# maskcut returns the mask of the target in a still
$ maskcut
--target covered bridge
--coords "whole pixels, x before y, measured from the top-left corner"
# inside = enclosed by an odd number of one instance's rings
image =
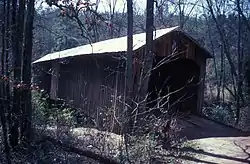
[[[72,102],[73,105],[82,109],[88,114],[98,118],[105,113],[106,114],[114,115],[118,117],[120,112],[123,107],[123,98],[125,85],[124,80],[126,62],[127,36],[118,38],[111,39],[66,50],[49,54],[33,62],[33,67],[39,70],[35,77],[37,84],[49,93],[52,99],[61,98]],[[153,67],[148,86],[148,106],[150,107],[159,105],[158,96],[165,98],[160,102],[164,108],[175,107],[183,111],[189,110],[200,115],[203,101],[204,87],[204,81],[206,66],[206,59],[212,57],[210,54],[191,37],[176,27],[162,29],[154,31],[154,61],[152,66]],[[141,69],[146,40],[146,33],[142,33],[133,35],[133,67],[134,89],[138,86],[139,77]],[[97,120],[98,124],[104,124]]]

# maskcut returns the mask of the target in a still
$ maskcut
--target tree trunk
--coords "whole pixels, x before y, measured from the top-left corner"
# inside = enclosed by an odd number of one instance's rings
[[[5,37],[8,32],[6,29],[8,29],[8,25],[5,21],[9,19],[9,16],[5,13],[9,13],[7,12],[6,11],[6,0],[4,0],[3,7],[3,13],[2,32],[2,47],[1,62],[1,66],[0,85],[0,107],[1,111],[0,112],[0,116],[2,127],[2,135],[4,146],[6,157],[6,163],[11,164],[10,153],[10,149],[8,141],[8,133],[6,117],[6,109],[7,109],[5,105],[6,104],[5,95],[5,90],[6,92],[5,85],[5,81],[3,77],[4,77],[5,70],[4,69],[5,63],[6,65],[4,58],[5,60],[6,48],[5,50],[6,41]]]
[[[144,98],[146,98],[148,90],[148,85],[151,73],[152,66],[153,62],[153,39],[154,21],[154,1],[150,0],[147,0],[147,5],[146,9],[147,13],[146,18],[146,38],[145,53],[143,58],[141,59],[143,60],[141,76],[142,92],[142,94],[141,95],[143,100],[148,101]],[[146,102],[145,103],[146,105]]]
[[[6,77],[10,77],[9,68],[9,60],[10,44],[10,29],[11,31],[10,22],[10,1],[7,1],[7,5],[6,18],[6,31],[7,29],[5,40],[6,45],[5,60],[5,75]],[[11,114],[10,97],[10,87],[9,82],[8,80],[5,84],[5,91],[6,101],[5,106],[7,114],[7,123],[10,127],[11,121]]]
[[[240,6],[240,2],[241,1],[237,0],[238,12],[238,35],[237,48],[238,52],[237,56],[238,64],[238,71],[237,86],[236,109],[236,124],[238,124],[240,115],[241,102],[240,101],[242,97],[243,102],[241,103],[244,103],[243,92],[242,88],[243,86],[242,70],[243,62],[241,46],[241,33],[242,29],[241,20],[241,15],[239,10]]]
[[[12,0],[12,6],[11,11],[12,9],[11,16],[11,37],[12,53],[13,67],[17,66],[16,65],[16,60],[18,44],[17,39],[17,31],[16,29],[17,25],[16,16],[17,4],[17,0]],[[18,125],[19,125],[17,117],[19,108],[18,110],[17,108],[18,104],[16,104],[14,100],[13,100],[12,104],[10,126],[10,133],[9,138],[10,144],[13,148],[14,147],[18,144]],[[13,99],[17,97],[17,92],[15,88],[13,91]],[[15,79],[17,76],[17,72],[15,69],[14,74],[14,80],[17,80]]]
[[[178,4],[179,12],[179,23],[180,29],[183,29],[184,27],[184,7],[182,9],[182,4],[184,6],[184,4],[180,1],[182,0],[179,0]]]
[[[34,0],[29,0],[27,5],[28,11],[27,10],[28,16],[26,22],[25,36],[25,40],[23,56],[22,76],[22,80],[25,85],[25,86],[22,91],[22,103],[23,101],[22,108],[23,118],[22,120],[23,122],[21,126],[21,133],[23,140],[29,142],[31,139],[31,134],[32,130],[31,127],[32,113],[31,94],[30,85],[31,87],[31,62],[32,58],[33,36],[33,30],[34,10]]]
[[[222,92],[223,96],[223,100],[222,101],[224,104],[224,81],[225,83],[224,78],[224,53],[222,45],[221,47],[221,64],[220,62],[221,67],[219,81],[219,85],[218,83],[219,86],[217,87],[221,88],[222,87],[223,88],[222,90],[223,94]],[[218,93],[218,98],[220,101],[220,93]],[[220,91],[220,90],[221,89],[217,90]],[[220,103],[221,105],[221,102]]]
[[[2,82],[0,82],[0,99],[1,97],[0,103],[1,113],[0,111],[0,116],[2,127],[2,135],[4,146],[5,151],[6,155],[6,160],[8,164],[11,164],[10,153],[10,149],[8,141],[8,132],[7,127],[6,114],[5,116],[6,112],[6,109],[5,104],[3,99],[4,95],[4,83]]]
[[[127,60],[126,65],[127,63],[126,70],[126,75],[125,86],[126,84],[125,95],[126,102],[125,109],[125,123],[123,129],[123,133],[126,134],[131,132],[132,130],[133,123],[132,118],[132,105],[133,81],[133,74],[132,76],[133,68],[132,70],[133,64],[133,1],[131,0],[127,0],[127,17],[128,21],[127,38]]]
[[[22,24],[21,19],[22,21],[21,17],[18,17],[19,19],[17,20],[17,0],[12,0],[12,15],[11,13],[12,21],[11,25],[12,29],[11,28],[12,36],[12,49],[13,69],[13,75],[14,83],[13,92],[12,107],[12,111],[11,122],[12,122],[10,130],[10,143],[13,148],[18,145],[19,141],[19,135],[20,115],[20,90],[18,89],[18,85],[20,85],[21,69],[21,61],[20,46],[22,46],[22,43],[20,43],[22,35],[20,35],[21,31],[20,25]],[[18,14],[22,14],[23,13],[22,8],[22,1],[24,0],[21,0],[19,3],[20,8]]]

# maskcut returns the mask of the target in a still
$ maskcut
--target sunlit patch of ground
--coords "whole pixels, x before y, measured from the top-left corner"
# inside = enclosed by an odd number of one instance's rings
[[[182,159],[182,163],[192,164],[193,163],[216,164],[245,164],[243,163],[250,164],[250,134],[242,132],[236,129],[219,124],[207,119],[195,116],[190,116],[190,117],[181,122],[183,127],[182,135],[186,135],[189,140],[187,145],[190,145],[179,150],[187,155],[178,157]]]

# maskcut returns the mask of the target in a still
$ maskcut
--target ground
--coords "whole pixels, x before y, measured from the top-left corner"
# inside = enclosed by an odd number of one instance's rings
[[[190,115],[177,120],[177,124],[180,129],[181,127],[180,136],[182,137],[186,137],[187,141],[182,147],[177,149],[176,153],[165,152],[163,157],[158,155],[157,163],[172,163],[195,164],[199,163],[208,164],[250,164],[250,133],[246,133],[238,130],[215,122],[198,116]],[[76,128],[71,130],[71,139],[67,138],[66,141],[70,141],[72,146],[82,149],[82,150],[87,149],[96,152],[106,152],[110,157],[118,159],[119,154],[119,148],[122,141],[122,136],[107,132],[102,132],[95,129],[83,128]],[[78,164],[82,163],[82,158],[80,158]],[[59,136],[62,137],[62,131],[60,130]],[[143,154],[140,146],[139,149],[140,149],[139,153]],[[143,140],[143,144],[147,142]],[[145,148],[145,145],[141,146]],[[74,159],[78,159],[78,158],[74,157]],[[55,132],[52,128],[51,130]]]
[[[186,164],[196,164],[200,163],[205,164],[250,164],[250,133],[245,133],[240,131],[201,117],[191,115],[184,118],[178,119],[177,123],[178,127],[182,128],[180,132],[181,137],[186,136],[187,140],[182,147],[175,149],[178,151],[172,151],[166,150],[156,151],[155,158],[156,164],[167,163],[172,163],[177,164],[181,163]],[[98,131],[97,129],[83,128],[75,128],[70,130],[64,127],[60,128],[46,128],[47,130],[42,130],[40,134],[40,128],[37,129],[37,133],[42,135],[38,136],[39,141],[35,152],[25,158],[23,154],[16,154],[14,159],[20,163],[26,163],[23,161],[28,161],[31,163],[52,163],[71,163],[78,164],[87,163],[87,161],[91,161],[91,163],[98,163],[77,154],[75,149],[73,154],[70,147],[75,147],[80,154],[84,151],[90,151],[107,156],[113,159],[120,159],[120,148],[121,150],[123,141],[122,136],[113,133]],[[148,159],[147,154],[148,149],[144,147],[148,147],[149,149],[152,142],[145,143],[152,140],[140,139],[141,143],[134,151],[135,157],[139,160],[143,159],[144,161],[134,163],[144,163]],[[60,142],[55,144],[51,141],[47,142],[41,142],[40,139],[44,133],[55,138]],[[0,163],[3,163],[4,159],[3,160],[4,155],[0,153]],[[61,145],[61,141],[66,147]]]
[[[181,132],[182,135],[187,137],[188,141],[188,146],[180,150],[186,155],[177,158],[182,158],[182,163],[186,163],[190,164],[194,163],[215,164],[241,164],[247,163],[245,164],[250,164],[250,134],[248,133],[242,132],[238,130],[215,122],[207,119],[195,116],[190,116],[187,118],[181,119],[180,123],[184,129]]]

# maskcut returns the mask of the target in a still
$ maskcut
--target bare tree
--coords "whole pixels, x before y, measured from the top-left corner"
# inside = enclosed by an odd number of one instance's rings
[[[124,134],[129,133],[131,132],[133,124],[132,121],[132,106],[133,80],[133,73],[132,75],[133,69],[133,27],[133,0],[127,0],[127,18],[128,22],[127,31],[127,51],[126,69],[125,88],[126,86],[125,93],[126,100],[125,115],[125,123],[123,127],[124,129]]]

